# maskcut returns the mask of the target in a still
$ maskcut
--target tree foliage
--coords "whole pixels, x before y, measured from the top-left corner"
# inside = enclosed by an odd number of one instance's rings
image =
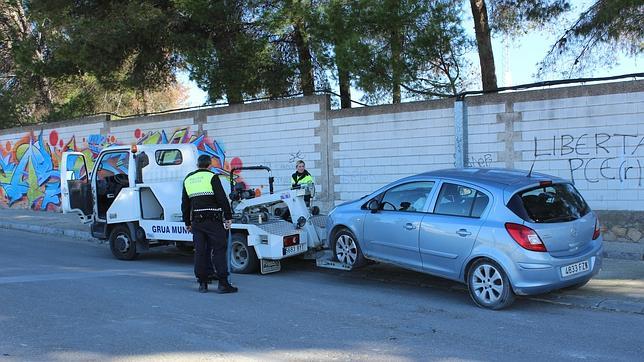
[[[180,107],[186,99],[176,91],[182,89],[174,79],[174,68],[178,61],[168,44],[168,14],[161,3],[127,2],[44,0],[21,1],[17,0],[0,0],[0,58],[2,62],[0,69],[0,126],[9,127],[35,122],[52,121],[100,112],[122,112],[128,114]]]
[[[545,57],[540,70],[540,75],[558,70],[557,64],[563,67],[562,75],[569,76],[583,72],[589,66],[611,66],[615,64],[614,59],[616,54],[623,53],[633,56],[638,56],[644,52],[644,3],[640,0],[597,0],[590,7],[583,11],[576,21],[564,31]]]
[[[277,98],[300,94],[311,95],[334,84],[339,88],[341,108],[351,107],[353,90],[358,90],[367,103],[400,102],[405,99],[424,99],[456,94],[466,87],[470,67],[466,55],[477,45],[484,91],[497,89],[491,37],[496,34],[515,36],[552,24],[570,9],[570,0],[469,0],[475,24],[475,39],[469,39],[464,30],[463,2],[456,0],[41,0],[0,0],[0,127],[75,117],[103,111],[122,114],[147,112],[181,106],[186,91],[177,85],[174,73],[183,69],[207,93],[211,102],[241,103],[250,98],[262,97]],[[643,6],[640,0],[597,0],[563,34],[544,63],[545,69],[567,57],[580,68],[589,55],[604,47],[620,47],[635,55],[643,52]]]

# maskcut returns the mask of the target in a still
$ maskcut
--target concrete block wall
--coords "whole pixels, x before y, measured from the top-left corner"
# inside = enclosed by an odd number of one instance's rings
[[[269,108],[246,111],[242,109],[236,112],[209,115],[202,127],[204,133],[219,140],[226,151],[227,155],[240,158],[245,166],[262,165],[270,167],[275,180],[275,190],[290,188],[290,178],[295,169],[295,163],[302,158],[306,163],[307,169],[317,181],[320,181],[322,168],[320,151],[321,147],[320,129],[322,122],[317,116],[324,104],[318,103],[311,103],[278,108]],[[268,193],[267,171],[244,171],[244,179],[250,187],[262,189],[263,193]],[[318,192],[326,192],[324,183],[318,182]]]
[[[489,162],[470,162],[470,165],[498,166],[529,170],[534,162],[534,170],[573,180],[576,186],[594,209],[603,210],[644,210],[644,81],[613,83],[483,96],[466,98],[469,126],[469,157],[471,161],[489,160]]]
[[[332,134],[331,150],[329,154],[329,162],[332,166],[332,172],[335,204],[364,196],[387,183],[408,175],[436,169],[454,167],[454,152],[453,101],[447,101],[425,102],[337,111],[331,111],[329,124]]]

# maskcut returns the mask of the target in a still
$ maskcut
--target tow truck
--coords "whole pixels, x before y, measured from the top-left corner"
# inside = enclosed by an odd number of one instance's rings
[[[141,252],[156,246],[173,245],[183,250],[193,249],[192,235],[183,224],[181,209],[182,183],[186,175],[195,169],[199,152],[194,144],[164,144],[157,145],[109,146],[100,151],[90,172],[85,154],[78,152],[64,152],[61,161],[61,197],[63,213],[76,213],[82,222],[90,225],[92,236],[102,240],[108,240],[112,254],[120,260],[134,260]],[[236,167],[229,171],[230,189],[229,197],[233,214],[231,233],[230,265],[234,273],[252,273],[258,270],[263,274],[280,271],[282,259],[298,256],[316,259],[326,245],[325,216],[318,213],[320,208],[306,206],[305,197],[313,196],[315,192],[314,185],[274,192],[274,180],[270,168],[266,166]],[[241,170],[269,172],[269,193],[263,195],[252,189],[245,189],[243,183],[235,183],[235,175]],[[320,265],[332,263],[323,261]]]

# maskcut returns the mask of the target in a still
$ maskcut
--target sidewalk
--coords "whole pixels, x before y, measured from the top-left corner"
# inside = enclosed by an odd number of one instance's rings
[[[604,263],[602,271],[583,288],[571,291],[560,291],[528,298],[537,301],[588,308],[644,314],[644,246],[640,244],[628,243],[605,242]],[[6,209],[0,208],[0,229],[15,229],[44,234],[62,235],[73,238],[91,241],[98,241],[90,235],[89,226],[81,223],[76,215],[64,214],[52,212],[41,212],[22,209]]]

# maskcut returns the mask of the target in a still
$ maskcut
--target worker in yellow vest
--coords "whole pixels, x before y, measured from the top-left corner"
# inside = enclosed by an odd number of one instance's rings
[[[306,170],[305,166],[305,162],[302,160],[298,160],[296,163],[296,172],[292,174],[292,188],[294,189],[299,188],[303,185],[308,184],[314,184],[314,180],[311,174]],[[305,202],[307,206],[310,206],[310,202],[311,196],[309,195],[305,195]]]
[[[219,282],[217,290],[218,293],[234,293],[239,289],[231,285],[228,280],[227,249],[227,231],[232,225],[232,212],[225,193],[218,176],[209,170],[211,159],[208,155],[200,155],[198,159],[197,170],[187,175],[183,182],[182,199],[182,217],[187,229],[192,232],[195,249],[194,272],[199,284],[198,291],[204,293],[208,291],[208,274],[214,264]]]

